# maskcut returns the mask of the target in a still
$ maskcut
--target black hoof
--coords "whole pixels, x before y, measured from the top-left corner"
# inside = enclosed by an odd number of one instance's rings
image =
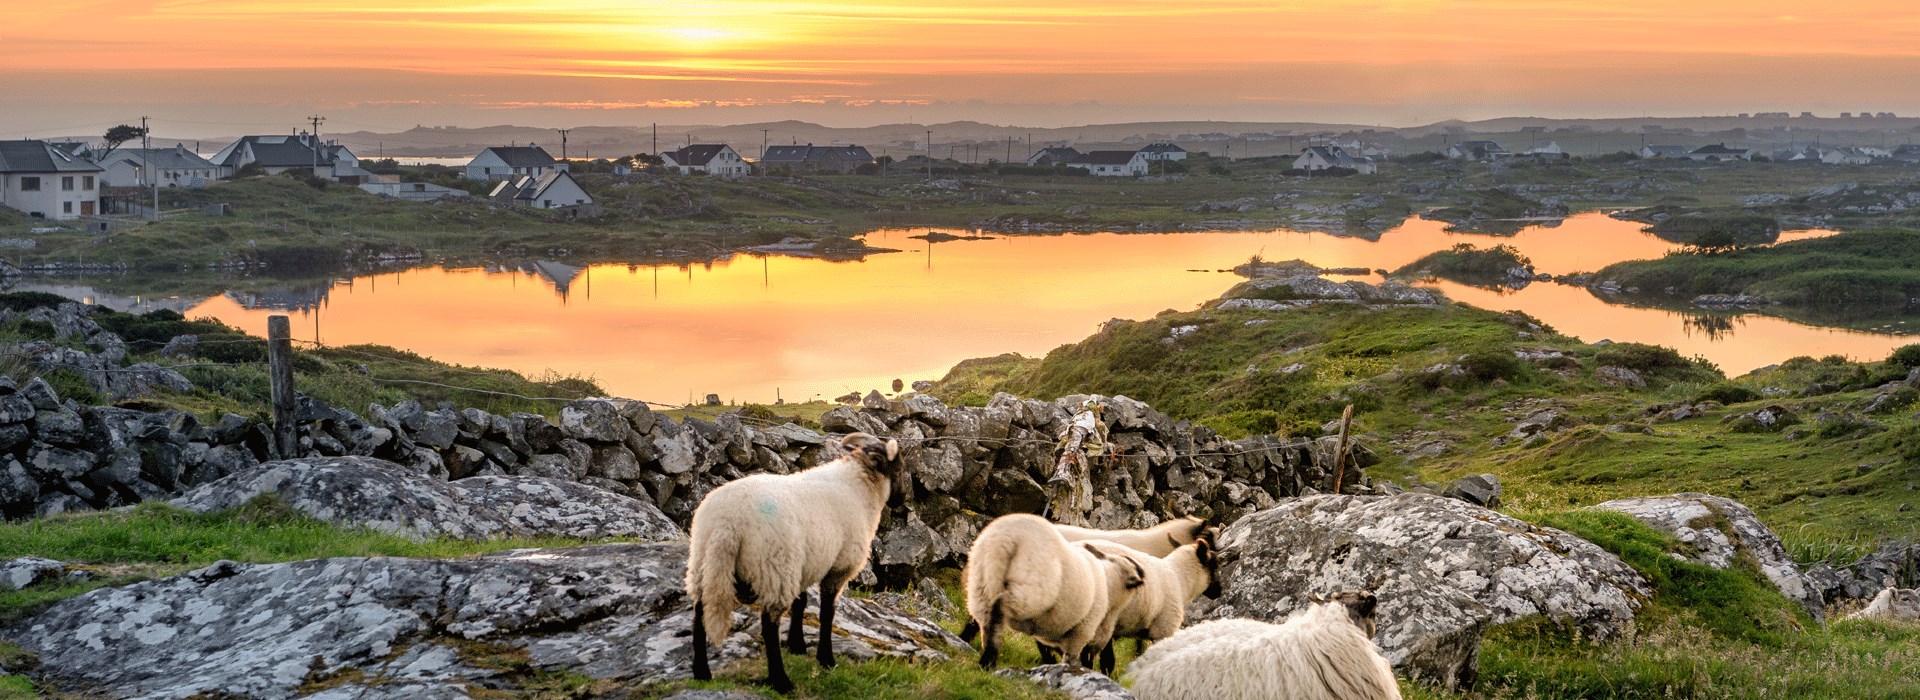
[[[794,684],[788,679],[782,678],[780,679],[769,679],[766,684],[776,692],[783,694],[790,694],[795,688]]]

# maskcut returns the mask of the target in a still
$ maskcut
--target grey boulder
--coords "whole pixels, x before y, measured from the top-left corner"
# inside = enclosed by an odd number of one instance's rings
[[[200,513],[234,508],[264,494],[276,494],[291,507],[318,520],[423,539],[441,537],[468,539],[550,536],[590,539],[625,537],[647,540],[677,539],[683,536],[678,526],[654,505],[584,484],[534,476],[479,476],[447,483],[377,458],[347,456],[285,460],[265,463],[203,485],[172,501],[173,505]]]
[[[224,562],[176,577],[99,590],[63,601],[2,634],[39,658],[47,687],[108,688],[118,697],[185,698],[197,695],[277,699],[298,696],[304,684],[335,685],[320,697],[462,697],[473,688],[514,692],[522,679],[484,656],[519,658],[530,671],[566,670],[635,687],[689,676],[691,607],[683,588],[686,547],[680,542],[521,550],[465,559],[341,558],[258,565]],[[846,659],[898,656],[939,659],[947,645],[964,646],[936,625],[860,598],[842,597],[833,646]],[[718,664],[759,663],[749,614],[737,610],[734,630],[719,643]]]
[[[1308,603],[1307,597],[1351,589],[1370,589],[1380,598],[1378,643],[1387,659],[1414,678],[1450,688],[1470,687],[1476,677],[1479,639],[1487,628],[1530,617],[1544,617],[1578,627],[1588,638],[1607,639],[1631,630],[1634,616],[1651,591],[1645,579],[1613,555],[1569,533],[1537,526],[1458,500],[1408,492],[1386,497],[1320,495],[1289,499],[1235,521],[1221,536],[1223,595],[1208,608],[1197,609],[1203,619],[1245,617],[1277,622]]]
[[[1595,508],[1623,513],[1656,529],[1672,534],[1684,548],[1682,554],[1687,560],[1717,569],[1728,569],[1743,555],[1750,557],[1760,570],[1786,597],[1799,603],[1817,620],[1823,619],[1825,604],[1822,595],[1789,556],[1777,535],[1758,519],[1751,509],[1736,501],[1722,497],[1688,492],[1668,496],[1619,499],[1598,504]]]
[[[1028,681],[1058,692],[1073,700],[1132,700],[1136,697],[1118,682],[1093,670],[1064,664],[1048,664],[1025,669],[1011,668],[998,671],[997,675],[1005,678]]]

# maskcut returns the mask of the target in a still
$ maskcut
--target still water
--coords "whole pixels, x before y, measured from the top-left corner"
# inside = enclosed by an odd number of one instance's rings
[[[1531,227],[1513,236],[1446,233],[1440,223],[1413,219],[1373,241],[1315,233],[1275,232],[1021,236],[930,244],[907,237],[922,230],[881,230],[866,236],[870,244],[904,250],[855,262],[744,256],[691,267],[533,264],[511,269],[425,268],[345,279],[306,292],[268,297],[229,294],[198,301],[186,314],[213,317],[263,335],[267,316],[293,307],[295,337],[335,345],[378,342],[454,363],[593,377],[613,394],[675,404],[715,392],[725,401],[802,401],[889,386],[893,380],[937,379],[958,360],[1010,352],[1037,355],[1087,336],[1108,318],[1147,318],[1164,309],[1191,309],[1240,281],[1223,271],[1257,254],[1271,260],[1298,258],[1326,267],[1397,268],[1435,250],[1463,242],[1513,245],[1549,274],[1591,271],[1618,260],[1658,257],[1675,246],[1601,214],[1581,214],[1553,227]],[[1800,354],[1877,358],[1910,340],[1897,335],[1818,328],[1753,314],[1737,317],[1731,329],[1707,334],[1682,313],[1609,304],[1583,289],[1544,282],[1503,293],[1439,281],[1451,298],[1489,309],[1525,311],[1565,333],[1587,339],[1658,343],[1710,359],[1733,375]],[[1797,232],[1786,239],[1823,234]]]

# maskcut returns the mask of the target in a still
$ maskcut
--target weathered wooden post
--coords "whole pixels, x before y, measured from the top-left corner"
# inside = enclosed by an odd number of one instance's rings
[[[1333,486],[1332,493],[1336,495],[1340,494],[1343,487],[1346,457],[1349,448],[1350,430],[1354,407],[1350,404],[1344,408],[1341,420],[1336,448],[1333,457]]]
[[[280,459],[287,459],[299,456],[298,443],[294,420],[295,406],[290,329],[290,318],[286,315],[271,315],[268,320],[268,352],[274,445]]]

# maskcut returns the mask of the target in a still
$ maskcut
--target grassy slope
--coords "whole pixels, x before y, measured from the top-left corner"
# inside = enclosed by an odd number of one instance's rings
[[[1656,260],[1621,262],[1596,272],[1595,278],[1653,291],[1674,287],[1678,295],[1719,294],[1751,294],[1783,305],[1856,311],[1905,308],[1908,299],[1920,295],[1920,231],[1886,229],[1857,232],[1711,255],[1678,253]]]
[[[1530,268],[1532,262],[1509,245],[1498,245],[1481,250],[1469,243],[1461,243],[1448,250],[1435,251],[1400,268],[1394,275],[1407,276],[1425,272],[1435,276],[1467,284],[1485,287],[1496,287],[1507,278],[1507,271],[1516,268]]]

